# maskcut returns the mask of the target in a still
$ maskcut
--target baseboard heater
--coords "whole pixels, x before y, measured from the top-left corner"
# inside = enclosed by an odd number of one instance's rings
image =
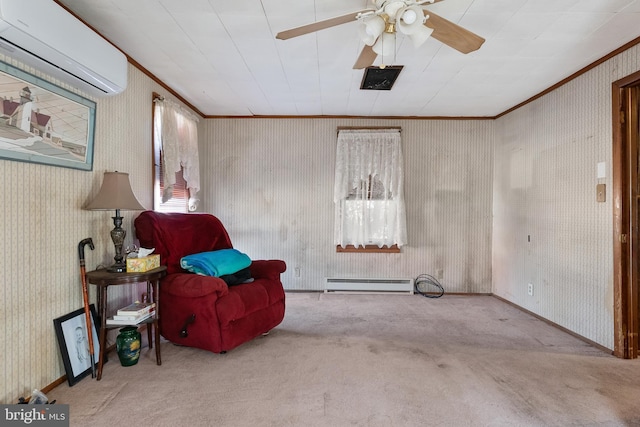
[[[331,292],[342,293],[393,293],[414,294],[414,278],[325,278],[325,293]]]

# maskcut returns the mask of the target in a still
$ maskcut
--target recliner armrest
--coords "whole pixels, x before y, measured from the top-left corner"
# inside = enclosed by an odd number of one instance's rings
[[[253,260],[250,266],[251,276],[256,279],[269,279],[280,280],[280,274],[286,271],[286,265],[284,261],[280,260]]]
[[[213,293],[217,293],[219,297],[228,294],[228,286],[223,280],[217,277],[206,276],[190,273],[176,273],[166,276],[161,282],[161,288],[163,292],[167,292],[172,295],[183,297],[196,298],[203,297]]]

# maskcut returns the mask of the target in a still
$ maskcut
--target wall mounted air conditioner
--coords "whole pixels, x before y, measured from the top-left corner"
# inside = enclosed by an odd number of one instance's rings
[[[52,0],[0,0],[0,53],[13,58],[81,90],[97,96],[113,95],[123,91],[127,84],[127,60],[124,54],[63,8]]]

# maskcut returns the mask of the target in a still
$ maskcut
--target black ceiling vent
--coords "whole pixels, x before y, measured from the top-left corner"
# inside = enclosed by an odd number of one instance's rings
[[[363,78],[360,89],[365,90],[390,90],[395,82],[403,66],[386,66],[384,69],[377,66],[372,66],[365,69]]]

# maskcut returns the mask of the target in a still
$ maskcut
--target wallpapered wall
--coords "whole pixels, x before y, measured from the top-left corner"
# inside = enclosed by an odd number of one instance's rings
[[[246,252],[253,258],[279,258],[286,261],[289,270],[283,275],[284,286],[291,290],[323,290],[325,277],[415,277],[422,273],[435,274],[442,269],[442,283],[449,292],[491,292],[491,250],[492,156],[493,122],[489,120],[452,121],[440,120],[293,119],[210,119],[204,124],[204,146],[200,157],[207,178],[203,183],[203,209],[218,216],[226,226],[235,247]],[[334,206],[333,195],[337,130],[338,126],[401,126],[405,165],[405,197],[407,213],[408,244],[400,254],[360,254],[336,253],[333,243]]]
[[[4,160],[0,160],[0,174],[3,214],[0,220],[0,240],[3,244],[0,253],[0,350],[2,365],[0,372],[0,403],[14,403],[19,396],[28,396],[34,388],[41,388],[60,378],[64,372],[52,321],[83,306],[77,245],[83,238],[92,237],[96,246],[95,251],[85,248],[87,270],[113,263],[114,249],[109,234],[113,226],[112,211],[86,211],[81,208],[99,191],[104,171],[128,172],[134,192],[144,207],[152,208],[151,113],[152,91],[164,91],[144,75],[130,65],[128,89],[122,94],[97,100],[97,115],[93,172]],[[132,221],[137,212],[122,212],[127,235],[125,245],[133,242]],[[138,291],[120,292],[109,290],[116,307],[119,300],[126,301],[139,297]],[[4,61],[37,75],[37,71],[0,57]],[[96,301],[94,289],[91,285],[91,301]]]
[[[331,275],[410,277],[442,270],[442,282],[448,292],[493,292],[605,346],[612,347],[611,280],[611,202],[595,203],[595,183],[604,182],[611,189],[611,151],[610,82],[640,69],[640,47],[635,47],[556,91],[496,121],[325,119],[218,119],[200,120],[202,209],[221,217],[235,245],[253,258],[284,258],[290,269],[282,276],[286,289],[322,290],[323,278]],[[65,374],[51,320],[82,307],[77,246],[82,238],[93,237],[97,250],[86,250],[87,269],[112,263],[113,247],[109,237],[112,213],[83,211],[82,206],[98,192],[104,171],[129,171],[133,190],[144,206],[152,207],[151,122],[151,93],[164,90],[135,68],[129,66],[129,86],[123,94],[98,100],[93,172],[0,160],[3,212],[0,230],[0,335],[2,361],[0,402],[9,403],[53,382]],[[336,254],[332,243],[333,215],[332,197],[336,130],[338,126],[402,126],[409,242],[401,254]],[[128,244],[133,241],[132,221],[136,213],[124,212]],[[596,180],[596,163],[603,161],[607,164],[607,179]],[[115,293],[111,299],[122,301],[137,297],[136,291]],[[527,296],[526,283],[535,283],[534,297]]]
[[[613,349],[613,337],[612,238],[613,209],[612,200],[612,150],[611,83],[640,69],[640,46],[630,49],[547,95],[501,118],[496,121],[493,239],[493,290],[496,294],[608,348]],[[607,186],[607,202],[596,202],[596,185],[601,183]],[[597,179],[597,165],[605,162],[606,178]],[[534,287],[533,297],[528,295],[527,286],[530,282]]]

